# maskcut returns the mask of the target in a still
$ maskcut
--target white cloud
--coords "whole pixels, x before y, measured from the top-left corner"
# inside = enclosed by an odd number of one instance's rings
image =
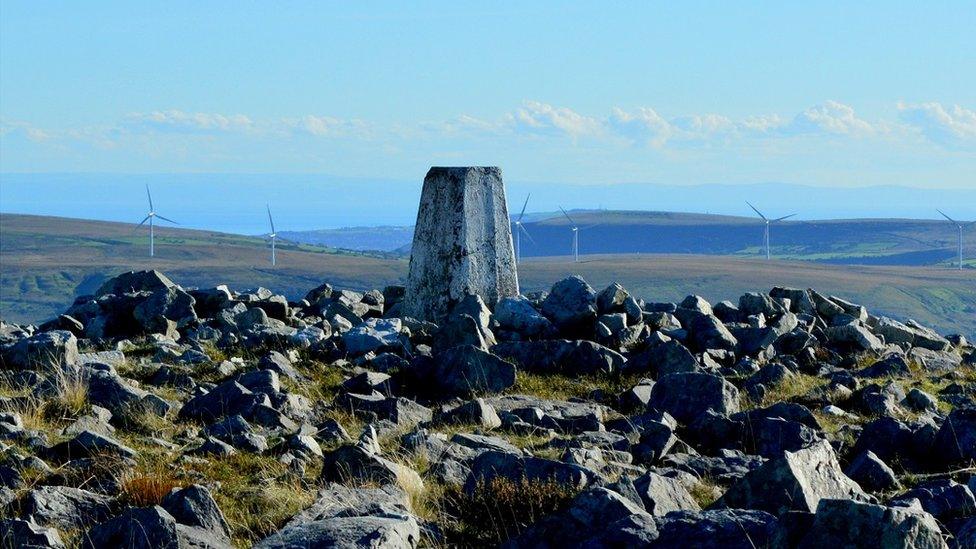
[[[565,107],[555,107],[548,104],[535,101],[525,101],[522,106],[509,116],[509,120],[514,130],[518,133],[550,135],[566,135],[575,138],[587,135],[594,135],[601,132],[601,124],[597,119],[585,116]]]
[[[853,107],[832,100],[828,100],[823,104],[812,107],[797,115],[793,120],[790,125],[783,128],[784,133],[797,135],[804,134],[826,134],[860,136],[875,133],[875,127],[870,123],[857,117]]]
[[[656,147],[661,147],[670,139],[674,132],[672,125],[652,108],[646,107],[639,107],[633,113],[614,107],[608,121],[609,126],[615,134],[633,143],[641,143]]]
[[[955,104],[949,109],[936,102],[917,104],[898,103],[899,115],[900,119],[918,130],[929,139],[944,146],[957,147],[976,142],[976,111],[970,110]]]
[[[186,132],[234,132],[249,131],[254,128],[254,122],[248,117],[242,114],[226,115],[215,113],[189,113],[178,110],[170,110],[166,111],[155,111],[147,113],[133,113],[128,116],[128,122],[135,125],[141,125],[163,131]]]

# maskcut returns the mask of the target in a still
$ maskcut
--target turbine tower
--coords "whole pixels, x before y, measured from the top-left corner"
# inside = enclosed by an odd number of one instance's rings
[[[579,239],[578,241],[579,232],[579,228],[575,221],[571,218],[567,212],[560,206],[560,209],[566,218],[570,221],[572,229],[573,234],[572,245],[572,252],[574,263],[579,261],[578,249]]]
[[[938,212],[957,228],[958,232],[957,240],[958,256],[958,269],[963,270],[963,252],[962,237],[964,228],[970,227],[976,224],[976,222],[965,223],[956,221],[941,210],[937,210]]]
[[[266,205],[270,227],[271,227],[271,232],[267,235],[270,239],[271,247],[271,265],[274,267],[276,264],[276,251],[275,246],[277,237],[270,209],[270,205]]]
[[[515,227],[515,241],[516,263],[520,263],[521,259],[521,236],[523,232],[529,240],[535,243],[534,239],[524,227],[522,223],[522,219],[525,213],[528,201],[531,195],[529,194],[526,199],[521,211],[514,223]]]
[[[765,225],[764,228],[764,242],[765,256],[766,260],[771,260],[770,243],[770,225],[787,219],[796,215],[797,214],[792,214],[782,217],[774,219],[769,219],[754,206],[749,202],[746,203],[763,219]]]
[[[150,245],[150,257],[154,257],[154,220],[156,218],[178,225],[178,223],[163,216],[156,213],[154,207],[149,187],[147,184],[146,188],[149,205],[149,212],[139,225],[140,227],[148,221],[149,223]]]

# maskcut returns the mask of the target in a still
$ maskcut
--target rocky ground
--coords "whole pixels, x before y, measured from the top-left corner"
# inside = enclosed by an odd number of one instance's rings
[[[117,276],[41,327],[0,324],[0,547],[403,547],[426,546],[591,547],[976,547],[976,352],[961,336],[942,336],[915,323],[873,316],[862,306],[807,290],[779,288],[712,305],[695,295],[676,303],[644,303],[616,285],[597,292],[576,276],[557,282],[547,294],[502,300],[491,310],[475,296],[460,302],[441,326],[399,317],[402,287],[362,294],[319,286],[296,304],[266,290],[182,289],[157,271]]]

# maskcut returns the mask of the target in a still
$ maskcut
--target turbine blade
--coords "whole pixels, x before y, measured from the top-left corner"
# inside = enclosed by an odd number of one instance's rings
[[[137,227],[140,226],[144,225],[146,221],[148,221],[150,218],[151,217],[147,215],[139,224]]]
[[[569,215],[560,205],[560,209],[564,215],[571,223],[574,227],[577,225],[573,218],[569,216]]]
[[[529,199],[531,195],[531,194],[527,195],[527,196],[522,209],[517,219],[517,221],[521,221],[524,215],[527,205]]]
[[[272,231],[272,233],[276,233],[269,205],[267,205],[267,209],[269,221]]]
[[[940,210],[938,209],[936,210],[944,217],[948,220],[953,223],[957,223],[956,221]]]
[[[153,203],[150,191],[148,184],[146,186],[147,195],[150,207],[150,211],[153,211],[154,209]]]
[[[156,217],[163,220],[174,224],[178,225],[180,224],[172,220],[158,214],[157,213]]]
[[[751,202],[746,201],[750,208],[758,214],[763,220],[767,220],[768,221],[766,217],[754,206],[750,203]]]
[[[779,218],[775,219],[771,222],[777,222],[782,221],[789,218],[796,216],[798,214],[792,214]]]
[[[604,224],[605,223],[595,223],[597,224],[593,224],[586,227],[583,227],[579,229],[580,231],[585,230],[587,230],[598,227]]]
[[[530,241],[533,245],[537,245],[536,241],[534,239],[529,232],[525,229],[523,225],[518,225],[518,227],[523,233]]]

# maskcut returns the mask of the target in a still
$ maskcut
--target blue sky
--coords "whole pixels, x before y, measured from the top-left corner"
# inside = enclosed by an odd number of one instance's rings
[[[976,11],[973,2],[532,2],[325,3],[173,2],[4,2],[0,6],[0,172],[31,172],[327,174],[331,176],[419,181],[430,165],[492,164],[516,181],[585,184],[632,182],[676,185],[781,182],[820,186],[896,185],[966,190],[976,187]]]

